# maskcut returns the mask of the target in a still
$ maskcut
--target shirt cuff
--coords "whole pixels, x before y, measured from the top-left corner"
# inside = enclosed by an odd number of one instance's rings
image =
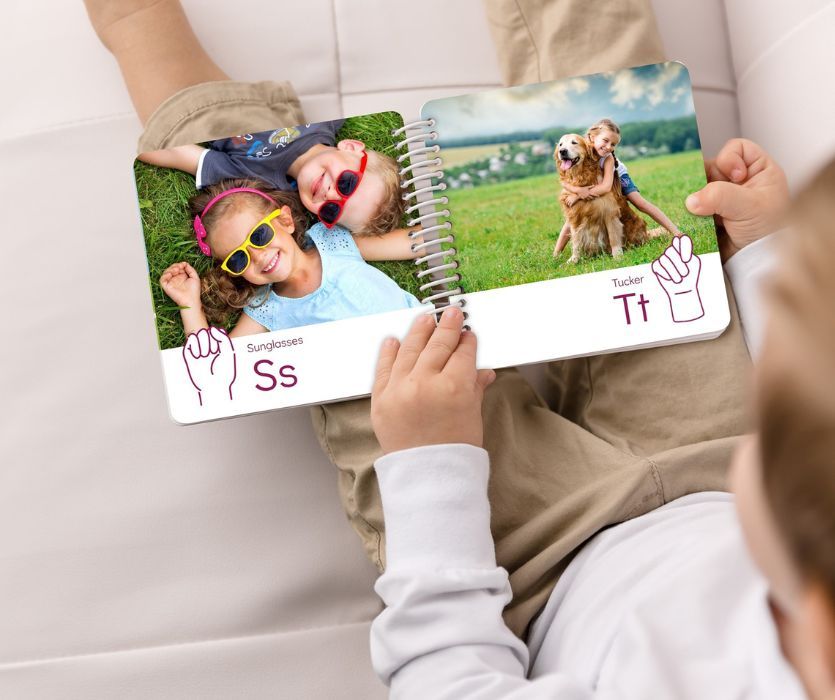
[[[206,156],[210,149],[204,149],[200,154],[196,170],[195,177],[195,183],[197,189],[201,189],[204,185],[202,181],[202,172],[204,160]]]
[[[765,328],[766,316],[762,296],[762,284],[773,272],[777,258],[776,248],[785,232],[781,231],[762,238],[746,246],[736,253],[724,264],[724,268],[732,285],[737,304],[745,340],[752,358],[756,359],[759,355]]]
[[[489,459],[486,450],[467,444],[423,446],[391,453],[378,459],[375,464],[382,500],[386,526],[386,571],[401,569],[492,568],[496,566],[494,545],[490,529],[490,514],[487,493],[489,473]]]

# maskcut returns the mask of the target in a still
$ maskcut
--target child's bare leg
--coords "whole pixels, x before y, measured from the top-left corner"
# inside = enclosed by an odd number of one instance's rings
[[[228,76],[216,65],[201,46],[177,0],[84,0],[93,27],[102,42],[113,54],[118,61],[127,89],[142,124],[163,101],[183,88],[206,82],[228,80]]]
[[[563,226],[557,240],[553,253],[553,257],[558,257],[566,245],[570,237],[571,230],[568,222],[566,221]]]
[[[649,216],[673,235],[681,237],[682,233],[676,225],[655,205],[645,199],[639,192],[635,191],[627,195],[628,200],[638,209]]]

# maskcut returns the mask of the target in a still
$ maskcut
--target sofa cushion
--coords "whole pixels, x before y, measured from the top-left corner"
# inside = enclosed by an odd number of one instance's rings
[[[828,0],[804,0],[788,3],[769,3],[766,9],[758,0],[735,0],[725,4],[736,78],[742,133],[765,147],[786,170],[790,183],[795,188],[835,155],[835,92],[832,88],[832,38],[835,33],[835,4]]]

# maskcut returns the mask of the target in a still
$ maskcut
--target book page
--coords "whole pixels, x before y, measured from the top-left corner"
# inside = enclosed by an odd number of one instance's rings
[[[390,112],[234,135],[215,141],[141,154],[134,166],[157,334],[172,419],[184,424],[290,406],[331,401],[370,393],[379,346],[387,335],[402,336],[416,316],[433,308],[421,303],[423,295],[415,275],[413,240],[405,226],[405,206],[393,131],[404,125],[400,114]]]
[[[728,325],[729,315],[713,219],[691,216],[684,206],[685,197],[706,184],[689,74],[682,64],[671,62],[557,81],[495,90],[427,102],[420,116],[436,120],[461,275],[460,285],[472,328],[479,336],[479,363],[497,367],[716,336]]]

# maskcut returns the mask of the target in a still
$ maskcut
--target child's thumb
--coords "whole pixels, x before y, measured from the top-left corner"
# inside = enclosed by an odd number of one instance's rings
[[[477,383],[483,391],[494,382],[496,378],[496,372],[491,369],[483,369],[477,371]]]
[[[746,205],[748,194],[741,186],[726,181],[716,181],[708,184],[700,190],[688,196],[685,201],[686,208],[693,214],[700,216],[718,215],[732,220],[739,217]]]

